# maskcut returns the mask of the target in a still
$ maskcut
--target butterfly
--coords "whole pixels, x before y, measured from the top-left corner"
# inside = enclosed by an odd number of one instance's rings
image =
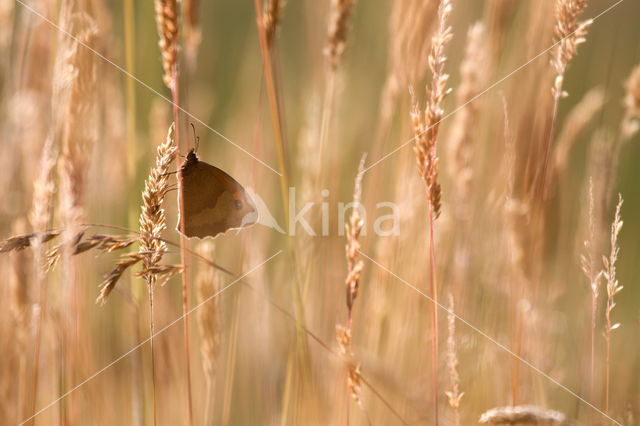
[[[222,170],[198,159],[194,149],[190,149],[182,165],[177,178],[181,180],[178,193],[178,206],[182,201],[182,213],[178,219],[177,230],[189,238],[195,237],[199,238],[214,237],[229,230],[246,228],[258,222],[258,214],[255,204],[245,189],[234,179]]]

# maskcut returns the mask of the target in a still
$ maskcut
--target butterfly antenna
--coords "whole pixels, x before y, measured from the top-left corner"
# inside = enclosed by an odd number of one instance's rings
[[[190,124],[193,130],[194,138],[195,152],[199,151],[198,150],[199,144],[199,138],[196,134],[195,124],[191,123]]]

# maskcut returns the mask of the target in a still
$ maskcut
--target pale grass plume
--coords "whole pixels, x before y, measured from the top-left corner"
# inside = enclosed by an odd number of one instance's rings
[[[469,27],[464,58],[460,66],[461,81],[457,90],[456,102],[460,110],[455,114],[450,136],[446,142],[447,156],[447,170],[451,179],[450,203],[451,219],[449,226],[453,235],[451,254],[453,267],[452,284],[454,288],[461,289],[466,284],[473,243],[470,238],[472,225],[474,182],[476,165],[475,150],[481,115],[481,104],[475,99],[486,86],[488,51],[484,24],[478,22]]]
[[[511,319],[512,323],[511,344],[517,355],[521,354],[523,330],[526,325],[519,302],[527,297],[527,289],[529,288],[528,271],[530,248],[530,234],[528,230],[528,220],[531,208],[530,203],[517,193],[516,186],[517,171],[516,167],[516,146],[511,133],[507,101],[503,98],[505,153],[506,174],[507,178],[506,191],[502,212],[504,220],[504,240],[506,252],[505,257],[510,286],[508,295],[512,308]],[[520,363],[515,357],[511,365],[511,400],[513,405],[517,401],[520,385]]]
[[[191,68],[194,69],[196,65],[197,52],[201,42],[202,36],[200,26],[199,12],[200,0],[184,0],[183,5],[184,38],[185,54],[186,59]]]
[[[530,405],[520,405],[516,406],[497,407],[487,411],[481,415],[479,422],[485,424],[504,424],[509,425],[513,424],[548,425],[552,425],[561,426],[568,425],[568,421],[564,413],[557,411]]]
[[[211,265],[202,264],[196,277],[197,304],[205,302],[198,311],[197,317],[197,321],[201,337],[201,350],[203,370],[207,380],[213,382],[216,374],[216,360],[219,349],[220,336],[218,307],[217,298],[209,299],[218,292],[221,287],[219,274]],[[199,244],[195,250],[198,254],[210,260],[214,258],[214,246],[212,242],[208,241]]]
[[[640,128],[640,65],[637,65],[632,71],[626,82],[625,87],[626,91],[624,101],[625,112],[621,127],[621,135],[625,140],[634,136]]]
[[[57,110],[57,130],[61,143],[59,163],[60,187],[60,203],[59,208],[61,220],[70,239],[77,230],[75,228],[82,218],[86,179],[90,151],[97,139],[96,128],[96,112],[94,98],[96,86],[97,71],[94,54],[83,46],[95,46],[98,31],[92,18],[87,14],[80,12],[71,13],[69,4],[65,4],[61,13],[64,25],[75,38],[62,38],[56,62],[54,78],[54,93],[59,104]]]
[[[448,307],[447,322],[448,326],[447,347],[447,366],[449,373],[449,378],[451,390],[445,392],[450,407],[454,412],[455,426],[460,425],[460,402],[465,393],[460,391],[460,377],[458,369],[459,363],[457,354],[456,335],[456,328],[455,324],[456,320],[454,298],[452,293],[448,294]]]
[[[558,135],[556,144],[554,161],[556,172],[560,172],[565,169],[570,158],[570,154],[579,138],[585,131],[596,115],[602,108],[605,102],[605,94],[603,88],[597,87],[588,91],[578,103],[573,107],[564,120],[564,123]]]
[[[166,228],[166,216],[162,205],[166,194],[169,189],[169,177],[170,167],[174,159],[177,148],[174,139],[175,126],[173,123],[168,131],[165,141],[158,146],[155,166],[151,170],[145,183],[145,187],[142,194],[143,202],[140,218],[140,251],[148,253],[143,262],[143,269],[148,269],[159,264],[166,249],[166,243],[161,240],[162,233]],[[147,281],[151,284],[152,274],[146,276]]]
[[[587,31],[593,20],[580,21],[580,18],[584,11],[587,5],[587,0],[556,0],[555,7],[555,40],[557,44],[551,52],[552,57],[551,62],[556,74],[552,91],[556,99],[567,96],[567,93],[563,91],[563,84],[566,70],[570,62],[577,53],[578,46],[586,41]]]
[[[32,229],[39,231],[43,231],[48,229],[51,215],[51,211],[55,190],[55,182],[53,177],[57,160],[57,154],[55,150],[53,137],[49,136],[45,141],[42,147],[42,152],[38,164],[38,173],[34,185],[32,207],[29,213],[29,219]]]
[[[60,145],[60,155],[58,161],[59,189],[57,211],[62,230],[62,285],[59,291],[61,295],[60,302],[64,307],[56,322],[65,330],[61,338],[61,344],[74,349],[65,352],[62,362],[65,367],[64,380],[75,381],[84,368],[82,333],[86,323],[82,318],[84,307],[82,303],[87,288],[81,284],[81,277],[85,270],[80,262],[72,256],[75,239],[86,214],[87,175],[90,168],[90,153],[97,140],[97,109],[95,100],[97,84],[97,58],[89,48],[95,48],[98,40],[98,29],[93,18],[86,13],[74,11],[80,7],[69,0],[61,3],[60,25],[74,37],[59,35],[53,79],[53,101],[55,134]],[[72,423],[78,412],[72,401],[64,411]]]
[[[34,185],[32,205],[29,215],[29,220],[32,228],[37,232],[42,232],[48,229],[51,221],[52,209],[56,187],[54,177],[57,154],[54,147],[54,140],[53,136],[49,135],[43,145],[41,154],[38,165],[38,172]],[[34,261],[36,268],[36,273],[39,280],[43,278],[43,256],[44,252],[41,246],[44,241],[39,237],[44,234],[36,234],[38,239],[34,245]]]
[[[504,129],[505,149],[505,157],[507,180],[506,191],[503,208],[503,213],[505,220],[506,243],[509,255],[508,258],[510,271],[518,281],[522,283],[526,276],[526,258],[528,242],[528,234],[526,230],[527,218],[530,211],[529,203],[521,199],[516,192],[516,178],[517,174],[516,165],[516,152],[515,143],[511,132],[508,111],[508,107],[506,102],[503,98]]]
[[[597,262],[598,236],[596,228],[597,224],[593,184],[593,180],[590,176],[588,190],[588,211],[587,215],[588,221],[588,226],[587,239],[583,242],[584,251],[581,257],[581,264],[582,270],[589,282],[591,293],[591,300],[590,313],[591,317],[590,356],[590,377],[589,379],[591,396],[593,397],[595,374],[595,354],[597,314],[599,293],[602,279],[602,271],[599,267]]]
[[[342,55],[345,49],[350,23],[350,18],[355,0],[331,0],[330,13],[327,37],[326,45],[324,51],[329,63],[331,69],[334,70],[338,68]]]
[[[587,174],[592,177],[594,200],[594,213],[597,233],[595,249],[597,253],[602,253],[604,250],[605,237],[600,230],[608,227],[606,216],[607,209],[608,211],[611,194],[610,190],[612,186],[616,171],[616,150],[611,148],[615,143],[615,136],[608,129],[600,128],[595,131],[591,141],[588,156]]]
[[[542,207],[542,212],[537,209],[533,210],[536,215],[534,222],[543,228],[545,219],[543,213],[547,203],[551,179],[553,175],[549,173],[554,171],[553,164],[552,151],[559,105],[561,99],[568,96],[567,92],[563,89],[565,74],[570,62],[577,53],[578,46],[586,41],[587,30],[593,21],[578,21],[586,7],[586,0],[555,0],[555,44],[551,52],[551,64],[555,75],[551,91],[553,96],[548,134],[543,146],[543,157],[538,161],[539,165],[535,173],[533,185],[542,190],[540,197],[534,197],[542,202],[538,207]]]
[[[464,107],[456,113],[452,127],[452,135],[447,145],[448,151],[448,166],[453,185],[452,196],[455,197],[457,210],[454,214],[458,217],[465,218],[468,214],[468,206],[465,205],[469,198],[471,191],[471,184],[473,177],[473,165],[472,161],[473,149],[473,142],[476,138],[477,128],[480,110],[478,103],[472,101],[484,88],[486,80],[487,55],[486,32],[484,26],[480,21],[471,26],[468,32],[464,59],[460,65],[461,82],[457,90],[457,104]]]
[[[321,174],[321,165],[309,152],[316,152],[319,148],[318,134],[320,133],[320,116],[322,103],[319,95],[311,94],[306,104],[304,114],[305,119],[298,138],[299,142],[301,148],[296,158],[296,164],[299,170],[304,171],[301,175],[301,198],[304,203],[312,201],[316,201],[317,195],[320,191],[319,187]]]
[[[605,365],[605,411],[608,411],[609,407],[611,352],[611,336],[613,331],[620,327],[621,323],[613,323],[612,316],[613,310],[616,305],[614,298],[623,288],[619,283],[617,276],[617,262],[620,248],[618,242],[618,237],[623,225],[621,217],[621,209],[623,202],[622,196],[619,194],[613,222],[611,226],[610,239],[610,253],[608,258],[603,256],[603,264],[604,268],[602,273],[606,284],[607,299],[606,303],[605,314],[606,323],[605,328],[606,354]]]
[[[606,162],[607,172],[605,176],[604,190],[607,192],[605,209],[610,207],[612,202],[611,198],[614,193],[614,186],[618,170],[621,152],[624,145],[627,141],[635,136],[640,128],[640,66],[636,66],[632,71],[625,84],[625,95],[623,99],[624,113],[616,136],[609,136],[611,146],[606,149],[605,159],[599,162]]]
[[[159,45],[162,58],[163,76],[163,80],[166,86],[170,89],[174,89],[175,78],[177,78],[176,69],[178,57],[178,8],[176,0],[154,0],[155,10],[155,17],[159,40]]]
[[[216,401],[213,394],[216,381],[217,359],[220,348],[220,338],[219,315],[218,298],[214,297],[222,286],[218,271],[209,265],[201,263],[196,279],[197,303],[200,307],[197,313],[197,322],[200,335],[200,348],[202,365],[206,383],[206,396],[204,424],[210,424],[211,420],[212,401]],[[199,244],[196,249],[197,253],[207,259],[214,259],[215,248],[213,242],[207,241]]]
[[[423,59],[427,54],[430,40],[429,35],[438,3],[436,0],[407,0],[393,2],[392,10],[389,19],[388,74],[382,90],[380,110],[382,135],[386,134],[392,115],[395,110],[395,102],[399,92],[407,87],[410,83],[422,80],[428,66]]]

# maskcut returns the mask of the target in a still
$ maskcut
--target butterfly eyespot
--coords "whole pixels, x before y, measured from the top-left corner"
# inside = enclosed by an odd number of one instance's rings
[[[242,201],[240,200],[234,200],[234,204],[236,209],[239,210],[243,209],[242,208]]]

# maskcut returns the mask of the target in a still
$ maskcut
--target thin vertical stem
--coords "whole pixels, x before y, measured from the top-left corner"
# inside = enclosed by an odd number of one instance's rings
[[[278,98],[270,51],[264,24],[262,0],[254,0],[259,39],[263,62],[265,81],[270,108],[280,175],[280,186],[286,220],[287,225],[289,221],[288,217],[289,213],[288,190],[289,186],[285,144]]]
[[[590,370],[590,394],[591,400],[594,400],[595,394],[595,388],[594,384],[595,380],[595,350],[596,328],[597,302],[597,299],[592,292],[591,305],[591,347]]]
[[[192,399],[191,368],[190,357],[190,323],[188,313],[189,305],[188,282],[188,268],[186,268],[186,250],[187,242],[184,233],[184,220],[180,220],[180,252],[181,264],[185,266],[181,275],[182,293],[183,326],[184,346],[184,351],[186,372],[187,390],[187,425],[193,425]],[[183,151],[181,145],[179,120],[179,76],[176,64],[173,71],[172,99],[173,103],[173,119],[176,124],[175,142],[179,152]],[[182,173],[180,168],[178,168],[178,191],[182,192]],[[180,217],[184,217],[184,208],[183,197],[179,197],[180,200],[179,205]]]
[[[323,110],[321,121],[320,134],[319,138],[320,142],[319,147],[320,163],[325,165],[325,154],[327,142],[326,143],[331,127],[331,118],[333,114],[333,110],[335,94],[336,71],[331,68],[328,72],[327,84],[325,88]]]
[[[606,339],[606,348],[605,371],[605,412],[608,412],[609,408],[609,400],[610,378],[610,355],[611,349],[610,340],[610,336],[611,335],[607,334]],[[607,315],[607,319],[608,327],[610,324],[610,319]]]
[[[153,287],[155,283],[155,278],[150,277],[147,284],[149,299],[149,318],[150,340],[151,364],[152,400],[152,411],[153,425],[157,426],[157,411],[156,394],[155,371],[154,341],[154,333],[155,335],[154,326],[154,294]]]
[[[32,367],[32,388],[30,406],[29,412],[32,417],[30,422],[31,426],[35,425],[35,420],[37,400],[38,390],[39,370],[41,346],[43,315],[47,307],[47,287],[42,278],[41,262],[40,255],[38,255],[36,261],[36,273],[37,279],[36,286],[38,289],[39,296],[38,305],[39,308],[37,317],[35,321],[34,340],[34,355]],[[42,247],[39,245],[37,249],[41,253]]]
[[[430,270],[430,276],[431,292],[433,300],[432,315],[432,363],[434,410],[435,425],[439,425],[438,404],[438,318],[438,297],[436,275],[435,267],[436,263],[435,252],[434,224],[435,220],[435,214],[432,203],[429,203],[429,248]]]
[[[135,81],[131,79],[126,79],[126,120],[127,180],[132,186],[137,182],[138,172],[138,151],[136,133],[136,116],[137,108],[136,104]],[[133,0],[122,0],[123,12],[125,67],[129,73],[136,76],[135,63],[135,12]],[[134,424],[140,425],[144,424],[144,409],[144,380],[142,371],[139,367],[141,363],[139,353],[132,358],[134,375],[133,386],[135,400],[132,405]],[[132,191],[130,195],[129,210],[127,216],[128,228],[133,229],[137,227],[138,221],[138,212],[136,202],[138,194]],[[139,341],[141,319],[134,313],[133,318],[136,322],[134,337],[136,337],[135,341]],[[140,298],[141,287],[137,287],[133,292],[136,299]],[[129,275],[131,283],[133,282],[134,274],[132,270]]]
[[[204,426],[208,426],[211,422],[211,406],[213,382],[210,378],[206,377],[206,397],[204,415]]]

